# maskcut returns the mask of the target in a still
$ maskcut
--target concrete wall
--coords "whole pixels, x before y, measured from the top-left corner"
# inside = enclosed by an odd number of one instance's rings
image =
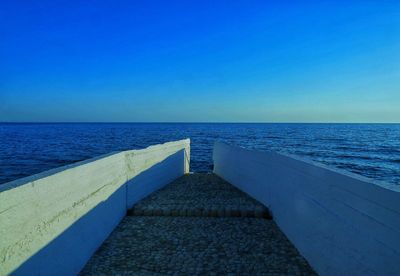
[[[154,146],[145,149],[120,152],[78,163],[5,184],[0,186],[0,275],[12,273],[18,275],[74,275],[79,271],[125,215],[127,209],[137,201],[183,174],[189,172],[190,140],[183,140]]]
[[[271,152],[258,152],[216,142],[213,155],[214,163],[214,172],[269,207],[277,224],[316,271],[322,275],[400,275],[400,189],[380,183],[374,183],[365,178],[335,170],[307,161]]]

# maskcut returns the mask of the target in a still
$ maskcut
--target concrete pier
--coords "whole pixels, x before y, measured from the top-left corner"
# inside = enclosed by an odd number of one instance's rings
[[[98,274],[212,274],[216,275],[229,273],[250,275],[259,274],[273,274],[309,275],[315,274],[306,261],[278,228],[263,205],[248,196],[214,174],[190,174],[182,177],[137,203],[129,214],[118,226],[90,260],[82,271],[81,275]]]
[[[190,140],[182,140],[153,146],[143,149],[113,153],[4,184],[0,188],[0,275],[45,275],[108,274],[228,274],[307,275],[316,273],[323,275],[397,275],[400,270],[400,203],[400,189],[301,159],[272,152],[258,152],[217,142],[213,150],[214,174],[189,174],[190,156]]]

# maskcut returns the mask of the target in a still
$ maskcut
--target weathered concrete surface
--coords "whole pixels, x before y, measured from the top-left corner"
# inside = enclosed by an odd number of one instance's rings
[[[221,143],[217,143],[214,148],[214,172],[268,206],[276,222],[280,228],[306,258],[317,272],[323,275],[400,275],[400,191],[382,183],[374,183],[365,178],[325,167],[308,161],[271,152],[258,152],[228,145]]]
[[[126,209],[140,199],[179,176],[189,171],[190,140],[183,140],[155,146],[142,150],[136,150],[116,153],[71,165],[5,184],[0,186],[0,275],[7,274],[13,271],[17,274],[31,273],[44,275],[77,274],[93,253],[126,214]]]
[[[224,275],[231,273],[238,275],[311,275],[315,274],[308,264],[286,238],[272,220],[244,217],[237,218],[229,217],[204,217],[200,213],[198,217],[174,216],[169,216],[127,216],[94,255],[82,271],[81,275],[122,275],[126,274],[143,275],[163,275],[167,274],[182,275]],[[196,206],[203,207],[215,204],[219,209],[220,205],[219,200],[226,204],[235,205],[235,209],[259,206],[258,202],[234,188],[214,175],[198,174],[191,174],[183,177],[147,198],[136,204],[146,211],[146,204],[152,205],[158,201],[162,205],[180,210],[183,205],[192,210],[197,210]],[[185,192],[180,199],[176,197],[178,192]],[[192,192],[199,192],[198,200]],[[209,187],[216,184],[216,188]]]

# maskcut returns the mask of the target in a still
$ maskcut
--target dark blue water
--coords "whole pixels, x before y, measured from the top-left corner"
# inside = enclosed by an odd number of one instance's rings
[[[0,184],[16,179],[113,151],[143,148],[153,144],[186,138],[191,138],[191,170],[197,172],[208,171],[212,170],[212,149],[214,141],[221,140],[248,148],[266,151],[270,150],[304,156],[325,164],[378,180],[400,185],[400,124],[181,124],[177,123],[165,124],[133,124],[0,124]]]

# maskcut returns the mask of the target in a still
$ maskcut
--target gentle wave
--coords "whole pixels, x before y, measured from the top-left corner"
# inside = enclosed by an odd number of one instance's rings
[[[96,156],[114,151],[143,148],[155,144],[186,138],[191,138],[191,171],[203,172],[212,170],[212,148],[215,141],[220,140],[248,148],[264,151],[275,151],[303,156],[326,165],[342,169],[378,180],[400,185],[400,124],[199,124],[188,124],[170,123],[166,124],[122,123],[120,124],[0,124],[0,183],[6,182],[53,168],[87,159]]]

